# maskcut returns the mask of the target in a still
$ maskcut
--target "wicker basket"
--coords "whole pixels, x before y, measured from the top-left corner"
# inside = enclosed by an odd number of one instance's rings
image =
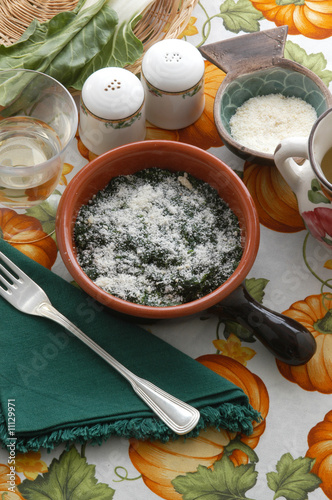
[[[135,35],[143,42],[144,52],[148,49],[150,45],[165,38],[177,38],[188,24],[192,11],[199,0],[155,0],[151,6],[143,13],[141,18],[134,28]],[[10,45],[18,40],[33,19],[35,18],[42,22],[48,20],[61,11],[70,10],[74,9],[79,0],[1,0],[0,7],[0,44]],[[136,73],[140,71],[141,59],[136,61],[133,65],[127,68]]]

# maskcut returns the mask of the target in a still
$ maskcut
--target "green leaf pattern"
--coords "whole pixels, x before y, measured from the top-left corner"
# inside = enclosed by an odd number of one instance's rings
[[[178,476],[172,481],[175,490],[182,495],[183,500],[250,500],[246,493],[256,485],[258,473],[255,469],[255,463],[249,463],[244,465],[234,466],[227,454],[227,446],[221,459],[215,462],[213,469],[201,466],[198,467],[196,472]],[[289,452],[282,456],[277,465],[277,472],[268,472],[266,475],[269,488],[275,493],[273,500],[282,497],[288,500],[308,500],[308,493],[313,491],[319,487],[321,481],[311,470],[314,460],[301,457],[294,459]]]
[[[80,12],[81,0],[76,11],[59,14],[47,23],[33,22],[20,40],[11,47],[0,46],[0,70],[24,66],[46,72],[66,85],[80,89],[87,77],[95,70],[105,66],[123,66],[135,62],[142,54],[142,44],[134,35],[132,29],[132,19],[121,22],[117,14],[105,0],[98,0],[85,11]],[[95,466],[90,464],[73,448],[62,453],[58,459],[53,458],[47,473],[41,474],[33,481],[25,479],[17,488],[26,500],[112,500],[115,492],[111,487],[96,480]],[[196,471],[180,475],[171,483],[184,500],[250,500],[247,494],[256,484],[258,475],[255,462],[235,467],[229,458],[226,447],[222,458],[216,461],[212,469],[199,465]],[[276,466],[276,472],[267,472],[266,477],[267,485],[274,493],[274,499],[281,498],[288,500],[308,500],[308,494],[320,486],[321,481],[311,470],[314,460],[301,457],[294,459],[289,452],[281,457]],[[224,29],[232,34],[260,31],[260,21],[264,20],[263,14],[254,8],[250,0],[221,0],[218,14],[208,15],[209,1],[201,0],[198,5],[206,18],[202,25],[198,46],[209,42],[212,23],[222,22]],[[327,68],[327,61],[322,52],[308,54],[304,48],[289,39],[285,46],[284,57],[303,65],[318,75],[327,86],[332,82],[332,71]],[[28,210],[28,214],[40,220],[46,233],[54,230],[56,209],[61,194],[57,191],[46,203]],[[261,304],[268,280],[251,278],[246,280],[247,290]],[[226,321],[224,333],[225,339],[233,332],[241,339],[251,343],[255,340],[246,330],[233,322]],[[318,183],[313,181],[308,196],[314,203],[327,202]],[[5,99],[12,89],[2,85],[0,81],[0,92]],[[234,440],[231,444],[233,450],[236,445]]]
[[[260,29],[258,21],[263,18],[261,12],[254,8],[252,4],[249,0],[239,0],[236,2],[233,0],[227,0],[220,5],[220,16],[223,20],[224,27],[229,31],[236,34],[241,32],[250,33],[258,31]]]
[[[210,43],[208,39],[212,28],[212,22],[216,21],[218,18],[222,20],[223,28],[231,33],[236,34],[253,33],[265,28],[261,28],[260,22],[264,20],[262,13],[255,8],[250,0],[226,0],[220,3],[219,14],[209,15],[208,8],[208,2],[200,0],[199,4],[206,18],[201,30],[201,40],[196,46],[200,46],[206,43]],[[285,46],[284,57],[305,66],[319,76],[328,87],[332,80],[332,70],[326,68],[327,64],[327,60],[322,52],[308,54],[305,49],[291,40],[287,40]],[[305,4],[304,0],[284,0],[284,4]],[[281,6],[282,2],[278,0],[277,4]],[[271,28],[276,27],[271,24]]]
[[[251,332],[241,325],[234,321],[228,320],[223,320],[222,315],[219,319],[220,323],[224,323],[225,327],[223,332],[226,339],[233,333],[240,339],[247,342],[256,342],[256,338]],[[249,293],[257,302],[262,303],[264,295],[264,290],[268,282],[268,280],[261,278],[257,279],[255,278],[245,279],[246,288]]]
[[[215,462],[213,470],[200,465],[195,473],[189,473],[184,476],[179,476],[172,482],[176,491],[182,495],[183,500],[240,500],[249,499],[245,493],[255,485],[257,478],[257,474],[254,464],[248,464],[235,467],[229,458],[224,454],[220,461]]]
[[[332,80],[332,71],[326,69],[327,62],[325,57],[324,57],[323,53],[319,53],[307,54],[306,51],[297,44],[290,40],[287,40],[285,46],[284,57],[300,64],[304,66],[320,77],[327,87]]]
[[[17,487],[26,500],[44,500],[48,499],[57,500],[112,500],[114,495],[114,490],[104,483],[99,483],[95,477],[95,466],[86,463],[86,459],[80,456],[75,447],[72,447],[70,451],[65,451],[60,455],[59,459],[53,459],[51,464],[47,473],[40,475],[33,481],[26,479]]]
[[[316,178],[313,178],[311,182],[311,188],[308,192],[308,197],[309,201],[315,204],[323,203],[328,204],[332,203],[331,202],[325,195],[322,190],[321,186]]]
[[[294,459],[289,452],[282,456],[276,467],[277,472],[271,472],[267,473],[268,484],[269,488],[275,492],[274,500],[281,497],[287,498],[287,500],[308,500],[308,493],[313,491],[320,485],[321,481],[316,475],[310,472],[314,462],[314,460],[307,458],[301,458]]]

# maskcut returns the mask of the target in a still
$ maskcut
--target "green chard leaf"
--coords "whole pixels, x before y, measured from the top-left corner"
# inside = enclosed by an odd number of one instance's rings
[[[206,467],[199,465],[197,471],[193,473],[188,473],[184,476],[179,476],[174,479],[172,483],[176,491],[181,494],[184,500],[226,500],[237,500],[248,499],[245,494],[250,489],[255,485],[257,478],[257,474],[254,464],[241,465],[236,467],[227,456],[223,456],[220,460],[215,462],[213,470]]]
[[[48,21],[43,23],[33,20],[21,39],[17,42],[10,46],[0,46],[0,58],[1,70],[23,68],[44,71],[48,68],[52,61],[64,48],[69,43],[75,40],[76,35],[80,33],[83,28],[88,27],[91,35],[91,27],[90,23],[100,11],[105,3],[105,0],[98,0],[93,6],[77,13],[74,11],[70,12],[66,11],[58,14]],[[100,43],[99,39],[93,43]],[[87,49],[82,47],[81,52]],[[92,48],[88,47],[88,53]],[[70,64],[70,59],[66,64]]]
[[[61,455],[59,459],[53,459],[48,472],[42,475],[38,475],[34,481],[25,479],[18,487],[19,491],[26,500],[44,500],[48,499],[57,500],[112,500],[114,495],[114,490],[104,483],[98,483],[95,477],[95,466],[86,464],[86,459],[80,456],[75,447],[71,447],[70,451],[64,451]]]
[[[285,45],[284,57],[288,59],[298,63],[306,67],[322,79],[322,80],[328,87],[332,79],[332,71],[326,69],[327,61],[323,53],[309,54],[306,53],[305,49],[304,49],[292,41],[288,40]]]
[[[65,86],[80,90],[86,78],[93,72],[105,66],[113,66],[124,67],[135,62],[143,54],[143,44],[134,34],[132,30],[134,23],[142,12],[153,0],[128,0],[124,2],[120,0],[88,0],[79,4],[80,8],[73,11],[61,12],[48,21],[43,23],[34,20],[27,29],[19,41],[10,46],[0,45],[0,70],[22,68],[35,70],[48,74],[61,82]],[[0,94],[5,101],[7,90],[6,83],[0,82]],[[13,87],[12,81],[8,87]]]
[[[238,33],[241,31],[249,33],[260,31],[260,27],[258,21],[263,18],[262,13],[257,10],[249,0],[239,0],[236,2],[233,0],[227,0],[220,5],[220,13],[218,16],[223,19],[223,23],[226,29],[234,33]]]
[[[81,89],[86,79],[94,72],[101,68],[111,66],[124,67],[135,62],[143,53],[143,45],[136,37],[133,32],[130,24],[124,23],[117,26],[112,35],[102,51],[98,52],[82,69],[73,86],[78,89]]]
[[[46,70],[48,74],[68,87],[77,87],[77,80],[81,80],[81,74],[85,69],[98,55],[104,51],[116,28],[118,21],[117,13],[106,3],[102,7],[84,27],[84,29],[79,30],[76,35],[69,43],[65,43],[61,51],[51,60]],[[81,89],[82,84],[78,85]],[[101,66],[96,69],[100,69]]]
[[[308,492],[311,492],[320,486],[321,480],[314,474],[310,472],[314,462],[314,459],[300,457],[295,460],[290,453],[286,453],[281,458],[276,466],[277,472],[271,472],[267,473],[268,487],[275,492],[274,500],[278,498],[283,497],[288,500],[308,500]]]

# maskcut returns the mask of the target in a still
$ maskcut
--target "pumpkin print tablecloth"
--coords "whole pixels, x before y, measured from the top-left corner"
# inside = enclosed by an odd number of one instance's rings
[[[87,499],[152,500],[159,498],[170,500],[235,500],[247,498],[258,500],[282,498],[289,500],[332,500],[332,254],[309,235],[298,212],[297,199],[275,168],[239,159],[224,146],[215,128],[213,117],[214,95],[226,74],[209,62],[205,62],[205,109],[200,119],[193,125],[182,130],[164,131],[147,123],[147,139],[159,138],[187,142],[209,151],[223,160],[240,176],[252,195],[257,207],[261,228],[261,243],[257,259],[247,279],[247,286],[254,297],[268,307],[300,321],[313,333],[317,342],[317,352],[305,366],[291,367],[278,361],[248,332],[216,315],[206,314],[193,318],[162,322],[146,326],[152,332],[242,388],[248,396],[252,406],[261,412],[265,420],[255,425],[253,434],[249,436],[239,435],[208,429],[195,438],[164,443],[112,438],[100,446],[80,445],[59,447],[48,453],[43,451],[17,455],[9,448],[0,450],[0,497],[4,500],[34,499],[71,500]],[[305,66],[314,72],[332,89],[332,0],[202,0],[197,3],[187,27],[180,36],[196,46],[284,25],[289,26],[284,56]],[[59,186],[47,202],[20,214],[8,209],[0,208],[0,235],[33,259],[67,279],[71,280],[59,256],[53,231],[57,205],[63,191],[75,173],[94,156],[86,149],[77,135],[67,156]]]

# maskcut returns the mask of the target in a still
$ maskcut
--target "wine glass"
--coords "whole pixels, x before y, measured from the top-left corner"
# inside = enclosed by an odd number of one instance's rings
[[[15,211],[25,210],[42,203],[54,192],[60,180],[66,151],[76,133],[78,122],[78,113],[76,103],[68,90],[60,83],[52,77],[37,71],[22,69],[0,70],[0,208]]]

